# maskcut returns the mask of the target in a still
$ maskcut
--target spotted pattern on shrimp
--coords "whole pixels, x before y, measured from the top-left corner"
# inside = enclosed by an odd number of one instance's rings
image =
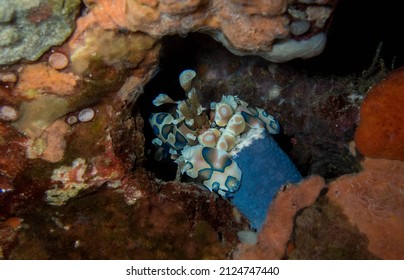
[[[149,121],[153,131],[157,137],[152,142],[161,147],[169,147],[171,156],[179,166],[181,172],[196,180],[201,181],[205,187],[227,198],[233,196],[241,186],[242,171],[230,154],[232,150],[241,140],[243,133],[251,129],[265,129],[271,134],[276,134],[280,132],[280,126],[275,118],[262,109],[249,104],[232,95],[223,96],[220,102],[211,102],[210,107],[210,112],[206,112],[197,99],[195,88],[189,88],[192,80],[195,76],[195,72],[191,70],[185,70],[180,79],[181,86],[187,94],[188,99],[176,102],[165,94],[161,94],[152,102],[157,106],[164,104],[177,105],[174,115],[166,112],[154,113],[150,116]],[[204,113],[209,127],[199,127],[195,128],[195,124]]]

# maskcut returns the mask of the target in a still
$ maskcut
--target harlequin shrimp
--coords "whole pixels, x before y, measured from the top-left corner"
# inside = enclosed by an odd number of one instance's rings
[[[219,103],[211,102],[209,110],[203,108],[199,101],[196,91],[192,86],[192,80],[197,74],[192,70],[184,70],[179,77],[181,86],[187,94],[187,100],[175,101],[163,93],[159,95],[153,101],[154,106],[159,106],[163,104],[173,104],[176,108],[175,113],[162,112],[150,114],[149,122],[156,137],[152,144],[165,148],[177,164],[182,174],[186,174],[196,181],[200,181],[208,189],[215,192],[224,197],[232,197],[240,187],[242,175],[242,171],[230,154],[232,150],[242,139],[243,135],[251,129],[265,129],[271,134],[277,134],[280,130],[279,124],[273,117],[260,108],[254,107],[232,95],[223,96]]]

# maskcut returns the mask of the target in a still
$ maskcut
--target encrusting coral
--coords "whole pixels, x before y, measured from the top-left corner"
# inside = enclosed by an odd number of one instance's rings
[[[151,1],[129,0],[117,0],[113,2],[105,0],[84,1],[91,8],[91,12],[83,18],[90,22],[98,22],[106,29],[122,28],[132,31],[141,31],[157,38],[171,34],[187,35],[193,32],[199,32],[207,34],[217,41],[221,42],[227,49],[238,55],[258,55],[270,61],[277,62],[283,62],[298,58],[308,58],[320,54],[326,45],[326,36],[325,32],[328,28],[328,24],[337,1],[329,0],[302,3],[296,0],[284,0],[268,1],[256,0],[252,1],[226,0]],[[291,33],[292,26],[305,21],[303,31]]]
[[[233,157],[237,150],[236,146],[244,141],[248,141],[254,133],[248,131],[265,130],[272,134],[279,133],[280,127],[276,120],[262,109],[251,106],[237,97],[231,95],[223,96],[219,103],[212,102],[209,110],[201,106],[196,90],[192,86],[192,80],[197,74],[192,70],[186,70],[181,73],[179,80],[182,87],[187,94],[187,100],[175,101],[164,94],[160,94],[153,102],[157,107],[166,103],[177,104],[175,114],[164,112],[152,114],[149,119],[153,132],[158,137],[153,140],[154,144],[162,147],[166,157],[169,153],[179,166],[180,173],[185,173],[190,177],[203,182],[204,186],[224,197],[233,197],[235,192],[240,188],[242,172]]]
[[[357,174],[351,174],[342,176],[330,183],[327,195],[330,201],[339,205],[352,224],[358,227],[359,231],[365,233],[369,241],[368,247],[369,251],[377,257],[384,259],[403,259],[404,255],[404,234],[404,198],[403,194],[404,190],[404,162],[396,160],[365,158],[362,163],[363,170]]]

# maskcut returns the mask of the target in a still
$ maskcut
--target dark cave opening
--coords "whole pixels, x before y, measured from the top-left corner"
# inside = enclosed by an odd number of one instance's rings
[[[244,63],[250,63],[259,67],[266,68],[271,63],[255,56],[237,57],[224,48],[221,44],[215,41],[207,35],[197,33],[193,33],[184,38],[177,35],[167,36],[162,39],[162,49],[160,55],[160,62],[158,72],[153,78],[145,87],[143,93],[137,102],[137,110],[145,121],[144,129],[145,141],[145,151],[146,159],[144,165],[146,169],[154,173],[156,177],[165,181],[174,180],[176,176],[177,164],[169,157],[156,160],[155,153],[157,153],[156,146],[152,144],[152,140],[156,137],[153,132],[148,120],[151,113],[169,111],[175,106],[165,105],[158,107],[154,106],[152,102],[156,96],[163,92],[174,100],[183,100],[185,97],[185,92],[180,86],[178,77],[183,70],[188,69],[202,69],[201,65],[207,61],[214,60],[218,53],[225,56],[219,60],[233,60],[228,64],[233,64],[237,67],[240,60]],[[211,85],[200,86],[204,92],[198,93],[203,95],[203,104],[206,108],[208,105],[205,101],[217,101],[218,94],[221,90],[217,84],[210,86]],[[289,154],[292,148],[291,141],[292,136],[284,134],[281,127],[281,133],[272,136],[284,152]],[[305,176],[307,171],[300,169],[301,173]],[[232,92],[226,92],[222,94],[236,94]],[[188,176],[184,176],[184,181]]]
[[[358,75],[369,68],[376,54],[377,48],[381,42],[380,57],[388,71],[404,65],[404,43],[398,35],[402,33],[401,10],[393,1],[386,1],[381,4],[375,1],[358,0],[354,1],[348,0],[339,0],[335,11],[332,17],[330,26],[327,32],[327,44],[322,54],[318,56],[304,61],[300,60],[296,60],[291,62],[316,73],[336,75],[348,75],[354,73]]]
[[[371,64],[375,56],[378,45],[383,42],[380,54],[387,70],[403,65],[402,44],[398,39],[396,34],[399,25],[395,24],[398,18],[394,16],[395,11],[367,1],[351,1],[341,0],[333,16],[329,31],[326,48],[319,56],[305,60],[297,59],[286,64],[299,71],[304,71],[311,75],[330,76],[335,75],[340,76],[353,75],[360,76]],[[155,137],[149,124],[148,119],[151,113],[164,111],[168,108],[154,107],[152,102],[158,94],[164,93],[176,100],[184,100],[185,94],[178,81],[179,74],[186,69],[201,69],[201,60],[211,59],[210,52],[220,50],[228,56],[234,56],[219,43],[206,35],[197,33],[192,33],[185,37],[175,35],[167,36],[162,39],[162,46],[159,69],[156,75],[144,88],[144,92],[137,102],[137,108],[145,121],[144,132],[146,140],[145,147],[146,160],[144,166],[148,170],[152,171],[156,177],[167,181],[175,179],[177,166],[170,158],[158,161],[153,158],[155,147],[151,142]],[[282,149],[289,155],[292,148],[291,141],[292,135],[281,134],[273,137]],[[270,63],[258,57],[252,56],[239,57],[238,61],[248,61],[261,67],[267,67]],[[205,96],[212,96],[220,90],[213,86],[203,86]],[[297,166],[303,176],[308,175],[309,166]],[[366,13],[360,12],[366,7]],[[212,67],[217,67],[218,64],[213,63]],[[232,67],[238,68],[237,63]],[[227,58],[222,58],[224,62]]]
[[[154,106],[152,102],[156,96],[162,93],[166,94],[174,100],[184,100],[185,94],[179,83],[179,76],[182,71],[186,69],[192,69],[197,70],[207,60],[211,59],[211,54],[217,51],[226,53],[226,56],[236,57],[227,50],[219,43],[215,41],[207,35],[196,33],[192,33],[186,37],[182,37],[177,35],[167,36],[162,39],[162,49],[160,55],[160,62],[158,72],[153,78],[145,87],[143,93],[137,102],[137,108],[145,122],[144,129],[145,141],[145,151],[146,159],[144,165],[146,169],[154,173],[156,177],[165,181],[175,180],[176,175],[177,165],[170,157],[156,160],[155,156],[156,150],[156,146],[152,144],[152,140],[156,137],[153,132],[148,120],[151,113],[169,111],[175,107],[168,105],[163,105],[159,107]],[[272,136],[280,147],[288,154],[291,149],[290,136],[282,133]],[[205,107],[209,106],[205,101],[218,101],[212,99],[220,89],[214,87],[205,86],[202,93],[204,97],[202,101]],[[251,56],[237,58],[247,62],[250,58],[253,64],[268,68],[269,62],[257,57]],[[188,179],[184,174],[183,180]],[[230,91],[225,94],[232,94]]]

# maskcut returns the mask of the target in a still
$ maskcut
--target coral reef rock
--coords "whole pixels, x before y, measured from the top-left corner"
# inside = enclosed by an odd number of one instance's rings
[[[0,250],[4,248],[5,257],[11,259],[224,259],[229,258],[237,243],[237,232],[248,228],[247,222],[234,211],[234,207],[227,201],[216,197],[207,192],[203,192],[195,185],[185,185],[172,182],[157,182],[146,172],[139,168],[132,178],[126,178],[121,189],[104,188],[90,195],[73,200],[63,207],[55,207],[48,205],[29,207],[19,211],[23,219],[22,228],[18,230],[18,242],[14,242],[16,229],[9,226],[3,228],[2,225],[11,222],[0,222]]]
[[[6,0],[0,0],[0,22],[1,26],[0,33],[0,65],[9,64],[13,63],[22,59],[33,61],[37,59],[52,46],[62,44],[71,33],[75,26],[75,20],[80,8],[81,0],[58,0],[54,1],[40,0],[27,1],[25,0],[12,1]]]
[[[404,122],[404,115],[402,108],[404,101],[404,66],[390,73],[386,78],[371,89],[365,99],[360,110],[360,123],[356,131],[355,140],[357,147],[362,154],[369,157],[404,160],[404,129],[401,127]]]
[[[296,218],[295,226],[293,232],[293,239],[288,243],[287,250],[287,259],[315,260],[323,259],[332,260],[348,260],[379,259],[368,251],[369,240],[366,235],[359,231],[358,227],[351,224],[347,217],[339,206],[329,201],[326,197],[321,196],[313,205],[303,210]]]
[[[21,219],[17,217],[11,217],[3,221],[0,221],[0,260],[6,259],[10,256],[8,256],[10,250],[17,242],[18,231],[21,227],[22,219]]]
[[[366,234],[369,240],[368,250],[379,258],[386,259],[404,259],[404,187],[404,162],[392,160],[366,158],[363,163],[363,171],[356,175],[348,175],[342,176],[329,185],[329,191],[327,195],[331,201],[342,207],[343,211],[348,217],[351,223],[357,226],[360,232]]]
[[[200,32],[208,34],[215,40],[219,41],[231,51],[239,55],[255,54],[271,61],[278,62],[287,61],[296,58],[308,58],[320,54],[326,43],[325,30],[337,1],[332,0],[322,1],[317,3],[281,0],[262,1],[222,0],[153,1],[131,0],[119,0],[114,2],[103,0],[90,0],[85,2],[91,10],[85,20],[89,22],[97,22],[104,28],[124,28],[131,31],[141,31],[153,36],[160,37],[166,35],[176,34],[185,35],[192,32]],[[293,31],[300,22],[299,32]]]
[[[313,205],[328,181],[332,181],[323,208],[332,213],[336,208],[343,213],[337,220],[358,242],[360,248],[340,257],[403,259],[403,163],[404,155],[401,105],[403,101],[403,68],[394,72],[371,91],[362,106],[361,120],[355,139],[358,148],[365,156],[363,171],[355,175],[340,175],[359,172],[359,157],[355,156],[352,140],[364,91],[352,76],[342,77],[312,74],[299,68],[307,63],[299,60],[289,64],[276,64],[299,58],[308,58],[320,54],[325,47],[328,29],[338,0],[114,0],[32,0],[0,1],[0,259],[279,259],[287,257],[303,258],[304,254],[293,253],[293,242],[302,248],[301,239],[293,240],[293,229],[306,226],[305,218],[317,215],[312,208],[299,217],[302,210]],[[287,175],[292,170],[293,181],[283,178],[265,198],[255,187],[249,199],[258,196],[259,207],[251,203],[251,213],[259,208],[258,222],[236,207],[242,204],[230,198],[239,190],[242,173],[253,167],[257,160],[247,157],[242,170],[228,168],[223,162],[235,167],[237,159],[230,154],[247,127],[258,123],[269,132],[280,133],[269,138],[289,164],[284,169],[279,159],[275,164]],[[225,199],[191,182],[196,171],[189,168],[196,158],[192,153],[182,167],[189,177],[187,182],[172,181],[176,173],[165,182],[159,179],[158,172],[171,172],[171,166],[159,165],[146,171],[152,148],[152,129],[144,123],[153,112],[160,127],[168,123],[173,130],[166,142],[176,145],[169,155],[175,158],[188,143],[204,143],[197,155],[223,156],[218,164],[225,176],[219,177],[213,160],[201,162],[210,168],[205,174],[229,183],[225,188],[216,181],[206,183]],[[156,87],[153,78],[180,70],[194,68],[198,74],[188,71],[181,78],[181,85],[189,100],[188,108],[183,96],[170,96],[145,90]],[[183,120],[176,120],[175,130],[164,106],[160,109],[167,115],[157,115],[151,99],[157,104],[174,102],[183,109]],[[190,56],[176,48],[187,39]],[[333,253],[321,251],[315,257],[337,256]],[[159,86],[169,84],[175,77],[163,80]],[[280,178],[279,174],[268,173],[263,176]],[[309,177],[299,183],[299,173]],[[163,65],[171,51],[170,65]],[[261,164],[259,171],[269,168],[267,164]]]
[[[80,9],[85,8],[79,0],[63,1],[6,1],[0,0],[0,64],[7,64],[0,69],[0,176],[2,181],[0,199],[0,215],[7,218],[13,212],[25,207],[25,203],[47,203],[55,205],[63,205],[72,197],[90,192],[102,186],[119,187],[125,174],[141,163],[144,151],[142,127],[143,123],[132,116],[131,106],[155,70],[158,60],[160,46],[155,39],[141,32],[122,33],[115,30],[105,30],[97,25],[86,25],[86,21],[75,19]],[[19,37],[10,42],[14,33]],[[35,61],[27,63],[23,60]]]

